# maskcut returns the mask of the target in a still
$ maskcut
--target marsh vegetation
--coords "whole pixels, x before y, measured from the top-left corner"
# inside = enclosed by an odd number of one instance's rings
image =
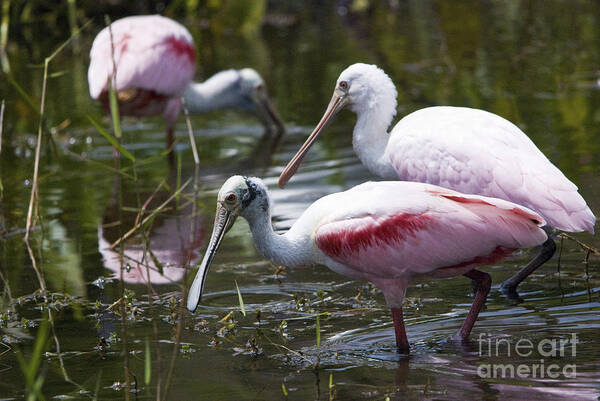
[[[173,1],[159,7],[150,2],[136,2],[135,9],[116,1],[91,5],[65,1],[55,8],[40,1],[2,1],[0,112],[0,399],[204,399],[217,400],[483,399],[596,399],[599,393],[600,257],[576,241],[600,248],[599,239],[584,233],[559,241],[560,251],[520,287],[521,303],[511,303],[496,287],[532,256],[532,252],[522,252],[489,269],[494,286],[473,333],[512,341],[578,337],[577,354],[552,361],[577,366],[577,377],[497,379],[478,376],[480,364],[509,362],[515,357],[502,352],[493,359],[481,354],[476,341],[461,348],[443,340],[458,329],[471,301],[472,285],[464,278],[419,283],[409,288],[404,318],[414,351],[409,358],[396,354],[393,325],[382,294],[370,284],[349,280],[320,266],[294,270],[266,263],[255,251],[246,223],[238,222],[227,237],[209,275],[203,302],[194,316],[185,311],[183,299],[212,227],[216,191],[230,174],[261,176],[273,191],[275,228],[285,230],[314,199],[373,178],[352,152],[351,131],[355,117],[347,112],[327,131],[285,191],[275,189],[279,173],[321,116],[340,71],[357,60],[383,66],[399,88],[399,116],[429,105],[460,105],[487,109],[518,124],[546,155],[576,184],[594,212],[600,212],[600,5],[595,1],[561,2],[334,1],[330,2],[254,1]],[[265,79],[288,131],[275,148],[254,118],[231,111],[191,117],[200,163],[195,165],[183,115],[178,119],[172,163],[164,150],[164,122],[161,118],[123,119],[120,158],[113,158],[111,119],[89,96],[86,77],[90,44],[109,14],[113,20],[129,14],[159,12],[183,23],[195,38],[199,80],[227,68],[254,67]],[[529,366],[544,358],[535,352],[518,360]]]

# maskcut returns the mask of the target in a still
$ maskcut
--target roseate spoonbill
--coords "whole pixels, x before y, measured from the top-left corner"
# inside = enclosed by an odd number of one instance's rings
[[[404,352],[408,351],[408,344],[402,316],[402,304],[407,286],[411,280],[420,276],[441,278],[464,275],[478,282],[476,298],[457,336],[460,340],[467,338],[490,289],[491,279],[488,274],[475,269],[477,265],[491,263],[503,258],[516,249],[530,247],[543,243],[547,238],[546,232],[539,227],[546,223],[539,215],[526,208],[503,200],[474,195],[467,195],[430,184],[411,182],[368,182],[345,191],[328,195],[319,199],[308,208],[284,235],[274,233],[271,223],[271,202],[266,187],[260,179],[234,176],[226,181],[218,193],[215,223],[209,245],[189,292],[186,306],[193,312],[199,303],[208,269],[223,238],[239,215],[248,221],[255,245],[263,256],[278,264],[293,266],[318,263],[325,265],[334,271],[353,278],[371,281],[381,289],[392,312],[398,349]]]
[[[550,227],[569,232],[594,231],[595,217],[573,183],[566,178],[519,128],[500,116],[479,109],[443,106],[423,108],[402,118],[388,134],[387,129],[396,113],[396,88],[385,72],[376,66],[358,63],[350,66],[340,74],[331,100],[323,116],[306,141],[280,175],[279,186],[283,188],[296,171],[313,142],[338,112],[347,107],[358,115],[353,134],[353,147],[361,161],[371,172],[384,178],[430,183],[462,192],[504,199],[530,208],[544,217]],[[536,257],[502,285],[503,290],[514,296],[519,283],[551,257],[557,248],[550,236]],[[549,227],[545,227],[549,235],[553,232]]]
[[[124,17],[111,24],[112,38],[108,27],[104,28],[96,37],[91,48],[88,78],[91,98],[98,99],[108,108],[108,86],[113,74],[113,59],[116,66],[115,83],[121,114],[139,117],[162,114],[167,122],[167,147],[173,142],[173,128],[180,111],[182,95],[190,113],[202,113],[217,109],[233,108],[251,112],[256,115],[267,130],[283,133],[284,126],[268,95],[264,81],[256,71],[250,68],[221,71],[202,83],[191,82],[194,76],[196,59],[193,38],[186,28],[171,19],[157,15]]]

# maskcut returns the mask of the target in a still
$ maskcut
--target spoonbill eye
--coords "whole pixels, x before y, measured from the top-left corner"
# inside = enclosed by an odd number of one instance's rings
[[[347,90],[349,86],[347,81],[342,81],[339,83],[339,87],[344,90]]]
[[[228,203],[232,203],[236,201],[237,201],[237,196],[235,194],[231,193],[225,199]]]

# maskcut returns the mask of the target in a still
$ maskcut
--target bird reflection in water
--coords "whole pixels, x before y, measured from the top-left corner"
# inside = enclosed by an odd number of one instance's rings
[[[205,221],[192,199],[181,197],[178,201],[174,199],[167,203],[165,207],[147,227],[124,241],[119,245],[115,245],[122,235],[135,226],[138,218],[137,196],[134,188],[123,188],[121,215],[119,215],[119,206],[118,197],[114,196],[112,201],[105,213],[102,224],[98,225],[98,237],[99,251],[103,257],[104,267],[112,271],[115,278],[119,279],[123,267],[123,282],[133,284],[144,283],[159,284],[171,284],[179,282],[184,277],[185,269],[196,261],[199,257],[197,250],[202,244],[205,236]],[[140,202],[146,202],[144,217],[148,216],[152,211],[167,200],[170,195],[166,190],[161,190],[156,193],[139,193]],[[123,256],[121,260],[119,246],[123,246]]]

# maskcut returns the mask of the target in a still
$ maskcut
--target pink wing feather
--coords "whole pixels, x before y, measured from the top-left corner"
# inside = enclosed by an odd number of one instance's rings
[[[172,97],[179,97],[191,81],[195,72],[195,51],[192,37],[185,27],[174,21],[158,15],[128,17],[116,21],[111,25],[114,49],[114,57],[116,65],[116,90],[122,90],[133,87],[153,91],[161,95]],[[107,26],[95,37],[90,54],[90,66],[88,72],[88,78],[91,97],[96,99],[106,90],[113,71],[110,34]]]
[[[468,108],[443,106],[426,108],[412,113],[400,120],[394,128],[387,150],[399,180],[425,182],[453,189],[464,193],[477,194],[503,199],[523,205],[543,215],[550,226],[567,231],[594,231],[595,218],[585,201],[577,191],[577,187],[562,174],[518,127],[501,117],[486,111]]]
[[[538,227],[546,223],[540,216],[528,209],[506,201],[474,195],[464,195],[453,191],[427,184],[406,182],[366,183],[342,194],[349,199],[337,199],[338,210],[324,217],[315,232],[315,244],[327,257],[353,270],[354,276],[372,280],[409,278],[414,275],[425,274],[435,275],[437,270],[447,267],[465,266],[492,262],[508,255],[515,249],[531,247],[543,243],[547,238],[546,233]],[[368,202],[367,208],[363,202]]]

